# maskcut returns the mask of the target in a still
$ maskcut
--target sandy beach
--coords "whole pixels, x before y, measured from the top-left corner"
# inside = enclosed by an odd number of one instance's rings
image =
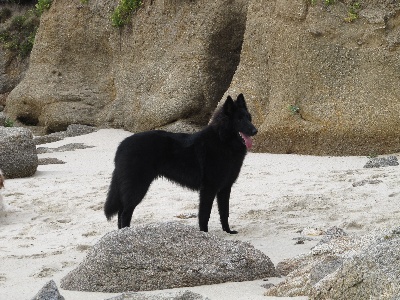
[[[376,228],[396,226],[400,217],[400,167],[362,168],[368,162],[368,157],[326,157],[249,153],[246,158],[239,178],[232,190],[230,210],[230,222],[232,229],[239,231],[239,235],[228,235],[221,230],[217,209],[214,205],[209,226],[210,232],[226,239],[236,239],[249,242],[262,251],[276,264],[284,259],[308,252],[319,240],[323,232],[333,226],[342,228],[349,233],[362,234]],[[56,158],[66,163],[40,165],[34,177],[6,180],[2,193],[9,210],[0,213],[0,299],[31,299],[45,283],[52,279],[60,286],[60,279],[81,262],[89,249],[105,234],[117,228],[116,219],[108,222],[103,213],[103,207],[113,167],[114,154],[119,143],[132,133],[115,129],[102,129],[93,133],[38,146],[39,147],[54,148],[73,143],[82,143],[90,148],[40,154],[38,158]],[[175,221],[197,226],[197,217],[185,217],[197,214],[198,194],[160,178],[153,183],[146,197],[133,213],[132,226],[160,221]],[[285,299],[264,296],[263,280],[248,282],[232,283],[186,288],[212,299]],[[87,293],[59,290],[66,299],[105,299],[118,294]],[[306,237],[304,244],[295,243],[299,237]],[[266,282],[275,283],[283,279],[271,278]]]

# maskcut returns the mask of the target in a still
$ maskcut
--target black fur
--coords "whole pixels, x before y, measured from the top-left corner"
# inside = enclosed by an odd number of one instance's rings
[[[239,174],[247,150],[246,145],[251,148],[251,136],[256,134],[257,130],[251,122],[251,116],[247,109],[244,97],[241,93],[235,102],[229,95],[221,108],[216,111],[209,125],[199,132],[193,134],[175,133],[157,130],[139,133],[133,135],[125,139],[118,147],[115,158],[115,166],[104,210],[107,219],[118,213],[118,228],[130,226],[132,215],[135,208],[144,197],[152,181],[161,175],[183,186],[200,192],[199,219],[200,230],[207,232],[209,219],[214,199],[216,195],[222,229],[229,233],[238,233],[231,230],[228,222],[229,212],[229,201],[231,189]],[[239,132],[245,135],[243,139]]]

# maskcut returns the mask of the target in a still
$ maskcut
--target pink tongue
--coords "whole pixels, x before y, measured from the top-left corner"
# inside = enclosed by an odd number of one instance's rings
[[[246,135],[241,132],[240,133],[240,134],[245,143],[247,149],[251,149],[252,148],[252,144],[253,142],[251,138],[252,137],[250,137]]]

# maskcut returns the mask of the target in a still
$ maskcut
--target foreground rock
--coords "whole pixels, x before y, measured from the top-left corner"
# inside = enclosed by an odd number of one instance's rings
[[[164,293],[156,295],[146,295],[138,293],[125,293],[119,296],[108,299],[106,300],[210,300],[209,298],[205,297],[202,296],[196,293],[194,293],[190,291],[182,291],[184,292],[172,293]]]
[[[314,248],[310,254],[286,261],[286,269],[291,265],[291,270],[285,281],[267,291],[266,296],[284,296],[288,297],[301,296],[307,296],[311,299],[320,300],[337,300],[344,299],[348,300],[369,299],[400,299],[400,254],[399,250],[400,244],[400,228],[392,230],[358,237],[343,235],[325,243],[321,243]]]
[[[51,280],[30,300],[64,300],[65,298],[60,294],[55,282],[52,280]]]
[[[61,280],[61,287],[70,290],[100,292],[110,292],[141,291],[214,284],[232,281],[242,281],[253,280],[276,275],[274,266],[269,258],[249,244],[238,241],[225,241],[211,234],[202,232],[195,228],[176,223],[159,223],[113,231],[106,235],[92,248],[83,262]]]
[[[30,130],[22,128],[18,128],[0,127],[0,168],[7,178],[18,178],[31,176],[36,172],[38,164],[38,158],[35,145],[33,141],[33,136]]]

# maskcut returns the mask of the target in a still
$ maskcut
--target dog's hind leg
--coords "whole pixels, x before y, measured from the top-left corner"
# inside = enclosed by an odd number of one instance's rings
[[[235,231],[231,231],[228,220],[229,216],[229,203],[231,188],[230,186],[228,187],[223,189],[217,193],[217,198],[218,208],[220,216],[221,226],[222,224],[222,229],[228,233],[232,234],[236,234],[239,232]]]
[[[129,227],[131,222],[133,212],[136,207],[142,200],[145,196],[152,181],[153,180],[146,180],[142,179],[133,182],[126,183],[122,195],[122,203],[123,203],[122,207],[118,213],[118,228]]]
[[[213,203],[216,193],[215,189],[208,188],[203,186],[200,190],[200,194],[199,215],[199,226],[201,231],[208,232],[208,224],[212,208]]]
[[[122,227],[122,213],[123,209],[120,209],[118,212],[118,229],[121,229]]]
[[[130,227],[130,225],[132,217],[133,212],[136,206],[137,205],[130,205],[126,207],[124,207],[122,212],[118,214],[118,228],[120,229],[126,227]]]

